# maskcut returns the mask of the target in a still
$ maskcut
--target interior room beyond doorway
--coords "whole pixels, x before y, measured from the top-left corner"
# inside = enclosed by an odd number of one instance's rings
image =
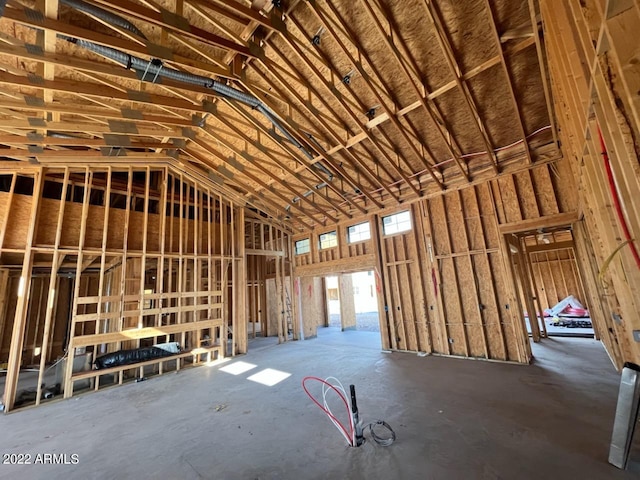
[[[328,326],[340,328],[344,330],[357,330],[375,332],[380,332],[379,316],[374,271],[366,271],[336,276],[329,276],[325,278],[328,320]]]

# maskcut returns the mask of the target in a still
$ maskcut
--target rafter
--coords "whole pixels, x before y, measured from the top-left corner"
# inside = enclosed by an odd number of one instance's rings
[[[198,130],[202,133],[219,142],[226,148],[235,154],[237,158],[242,159],[243,162],[248,162],[252,167],[256,168],[268,176],[272,176],[273,172],[263,165],[260,158],[257,158],[246,151],[239,148],[229,141],[223,136],[214,134],[207,126]],[[337,222],[337,218],[330,214],[322,207],[305,196],[303,192],[296,189],[290,183],[280,179],[278,182],[280,186],[287,190],[292,194],[294,198],[299,198],[303,203],[307,204],[314,210],[325,216],[329,220]],[[324,224],[327,222],[309,214],[309,212],[304,211],[305,214],[309,215],[313,220],[319,224]],[[301,202],[295,202],[282,196],[282,199],[293,207],[299,208],[296,204]],[[194,140],[198,145],[203,146],[202,140],[198,137]],[[314,189],[312,185],[308,184],[304,186],[310,190]],[[270,191],[275,191],[272,186]]]
[[[378,90],[373,84],[369,74],[365,71],[361,62],[355,59],[350,51],[338,35],[332,25],[326,17],[326,15],[315,2],[309,2],[308,4],[315,17],[320,21],[332,38],[338,45],[351,64],[353,68],[359,72],[369,89],[374,95],[381,106],[389,116],[391,122],[409,147],[414,156],[429,172],[429,173],[442,190],[444,186],[439,178],[437,177],[433,168],[424,158],[413,142],[409,137],[404,127],[400,124],[399,119],[395,116]],[[339,24],[344,30],[349,31],[333,6],[329,2],[327,5],[337,19]],[[384,85],[375,69],[373,69],[378,82],[382,85]],[[365,52],[359,52],[360,58],[366,58]],[[368,60],[369,66],[373,65]]]
[[[104,86],[96,89],[96,84],[59,79],[55,80],[47,80],[35,76],[21,77],[4,72],[0,72],[0,84],[34,88],[40,90],[46,89],[76,95],[82,95],[94,98],[115,99],[127,102],[132,102],[149,106],[162,106],[186,111],[192,113],[207,113],[210,108],[202,104],[195,104],[187,100],[134,90],[121,91],[116,89]]]
[[[402,71],[417,95],[421,106],[431,119],[441,139],[444,143],[455,161],[462,174],[468,178],[468,170],[462,160],[462,152],[451,131],[447,129],[446,124],[442,115],[434,101],[425,96],[422,90],[425,88],[415,82],[414,75],[420,78],[418,69],[414,67],[415,71],[413,76],[409,70],[405,62],[408,58],[413,63],[413,59],[406,52],[406,48],[402,48],[405,52],[404,58],[401,58],[400,53],[393,43],[392,37],[401,38],[389,23],[389,27],[392,34],[388,36],[378,17],[369,2],[365,0],[361,0],[361,2],[371,18],[372,18],[377,29],[395,60],[400,66]]]
[[[347,202],[363,213],[367,213],[365,209],[361,206],[345,196],[345,193],[336,187],[335,182],[329,180],[318,173],[317,169],[313,166],[312,162],[299,152],[295,152],[288,144],[277,140],[275,144],[292,157],[297,160],[312,174],[321,182],[326,183],[328,189],[333,191]],[[244,110],[237,107],[229,102],[227,103],[246,119],[252,122],[260,132],[268,136],[272,137],[273,133],[266,128],[261,123],[256,121],[253,117]],[[356,185],[349,175],[338,167],[332,160],[325,158],[325,162],[329,165],[329,169],[336,174],[340,175],[352,185]],[[298,172],[293,169],[291,169],[289,174],[295,177]],[[342,209],[338,209],[344,214],[349,217],[352,215]],[[379,206],[382,206],[378,202],[374,202]]]
[[[536,12],[536,0],[528,0],[531,21],[532,35],[535,41],[538,60],[548,114],[551,127],[553,139],[556,146],[558,146],[558,135],[555,116],[553,109],[553,102],[548,78],[546,68],[546,57],[540,36],[540,31],[538,27],[538,16]]]
[[[362,140],[366,139],[370,141],[387,162],[401,177],[406,183],[409,188],[413,190],[416,195],[420,194],[418,188],[413,184],[409,178],[395,163],[381,146],[375,137],[368,132],[362,125],[360,120],[348,105],[340,94],[336,94],[337,90],[334,85],[328,83],[318,70],[301,52],[296,44],[288,40],[288,35],[282,31],[282,36],[298,56],[314,74],[315,78],[323,84],[327,88],[344,110],[361,130]],[[349,156],[354,156],[348,149],[350,145],[342,142],[336,132],[329,129],[324,125],[325,128],[331,136],[333,140],[337,145],[324,153],[330,155],[343,148]],[[303,99],[294,91],[290,92],[308,112],[313,115],[310,104]],[[322,102],[323,96],[318,93],[316,95]],[[278,79],[285,89],[287,87],[281,79]],[[280,58],[285,57],[279,52]],[[290,19],[295,23],[294,17]],[[278,50],[272,47],[274,51],[278,52]],[[330,107],[327,104],[327,108],[331,111]],[[322,51],[318,52],[322,55]],[[394,195],[389,192],[394,198]]]
[[[360,120],[346,104],[343,97],[334,93],[335,89],[331,87],[315,66],[307,58],[301,51],[299,46],[292,40],[286,31],[280,31],[281,36],[293,50],[296,54],[314,74],[315,78],[325,86],[343,108],[351,117],[355,124],[366,134],[371,142],[375,142],[375,140],[361,125]],[[365,170],[370,177],[375,179],[376,175],[371,170],[364,161],[360,161],[353,153],[345,149],[344,151],[352,164]],[[341,145],[341,140],[337,132],[324,122],[320,121],[326,131],[334,144]],[[323,96],[311,84],[307,87],[313,91],[316,97],[325,107],[330,112],[337,116]],[[290,61],[273,45],[272,50],[277,53],[280,59],[292,67]],[[399,197],[383,185],[379,185],[392,197],[398,202],[400,201]],[[303,101],[301,98],[297,98],[303,106],[308,107],[308,103]],[[368,192],[364,191],[365,196],[370,199],[373,199]],[[298,97],[295,91],[290,93],[296,97]],[[342,127],[347,131],[347,126]],[[375,204],[379,206],[378,202],[374,201]],[[325,156],[330,155],[325,152]],[[371,183],[376,183],[375,180]]]
[[[254,57],[263,54],[257,45],[239,44],[190,24],[188,20],[181,15],[165,10],[158,12],[154,10],[126,0],[88,0],[88,3],[92,3],[100,6],[115,13],[124,14],[143,21],[180,34],[184,36],[221,49],[233,51],[248,57]]]
[[[192,137],[194,132],[189,129],[176,129],[138,128],[131,122],[112,122],[108,125],[104,125],[96,123],[83,123],[75,121],[71,121],[49,122],[40,118],[30,118],[26,120],[4,119],[0,118],[0,127],[4,128],[19,129],[23,129],[31,132],[37,129],[44,129],[70,133],[79,132],[91,134],[116,134],[132,136],[163,137],[170,136],[176,138],[181,138],[186,139]]]
[[[65,114],[77,115],[81,114],[109,119],[117,119],[130,120],[134,119],[138,122],[187,127],[193,126],[193,121],[180,118],[150,114],[134,109],[112,107],[111,109],[100,109],[87,105],[64,103],[35,103],[32,96],[23,95],[24,100],[20,101],[3,101],[3,105],[8,108],[29,111],[50,111]]]
[[[114,135],[107,139],[96,138],[92,139],[78,138],[66,138],[43,136],[0,135],[0,144],[18,147],[23,146],[28,142],[28,146],[34,145],[49,146],[76,147],[124,147],[134,149],[174,149],[180,147],[176,143],[164,142],[132,141],[131,137],[122,135]]]
[[[439,12],[431,0],[423,0],[423,5],[431,21],[435,28],[437,38],[448,65],[460,92],[461,92],[470,112],[474,119],[477,130],[481,137],[485,146],[487,155],[495,172],[499,172],[497,161],[494,151],[494,147],[488,135],[487,129],[481,117],[476,103],[466,82],[462,77],[460,68],[457,61],[443,21]]]
[[[285,162],[278,161],[275,157],[265,152],[263,152],[267,158],[269,158],[277,164],[290,175],[294,176],[295,179],[306,187],[307,191],[311,191],[320,198],[322,199],[336,211],[340,212],[348,218],[352,217],[350,213],[336,205],[333,200],[325,195],[310,182],[300,175],[296,175],[292,168]],[[220,116],[215,119],[232,130],[235,135],[249,144],[250,144],[254,141],[224,117]],[[325,209],[320,207],[317,203],[309,200],[309,203],[313,205],[328,218],[336,223],[337,218],[330,214]],[[307,199],[303,193],[302,196],[298,195],[298,197]]]
[[[247,170],[242,163],[232,158],[226,157],[211,144],[197,137],[194,142],[210,154],[211,154],[224,164],[225,167],[233,168],[238,173],[248,178],[252,181],[259,184],[265,184],[262,180],[248,171]],[[291,204],[291,208],[298,211],[318,224],[323,226],[324,222],[319,219],[312,213],[306,210],[298,204],[300,202],[291,203],[291,201],[272,186],[268,190],[271,194],[277,197],[287,205]],[[264,194],[258,194],[259,197],[264,198]],[[229,148],[226,144],[225,147]],[[291,190],[288,186],[287,189]]]
[[[530,149],[528,142],[523,120],[517,100],[511,77],[502,45],[494,16],[493,9],[489,0],[484,0],[485,9],[489,17],[490,25],[493,35],[493,39],[499,50],[502,69],[507,81],[511,103],[518,120],[518,128],[522,139],[528,164],[533,162]]]
[[[500,64],[500,56],[498,55],[491,58],[467,72],[462,74],[462,78],[467,81],[494,66]],[[456,81],[453,80],[430,92],[425,92],[424,97],[431,100],[435,99],[454,88],[456,88]],[[510,55],[516,54],[536,44],[533,38],[529,38],[504,51]],[[389,121],[390,117],[385,111],[366,123],[367,128],[371,128]],[[398,117],[404,116],[421,107],[421,101],[419,100],[395,112]],[[365,140],[360,133],[348,140],[348,144],[355,144]]]
[[[170,48],[162,46],[146,41],[144,46],[126,39],[107,35],[88,29],[69,24],[63,21],[43,18],[29,9],[23,9],[5,8],[4,17],[26,26],[53,32],[54,33],[85,40],[127,52],[136,55],[141,55],[145,57],[158,58],[183,68],[193,68],[210,74],[227,78],[233,77],[229,70],[217,67],[211,64],[188,58],[180,55]]]

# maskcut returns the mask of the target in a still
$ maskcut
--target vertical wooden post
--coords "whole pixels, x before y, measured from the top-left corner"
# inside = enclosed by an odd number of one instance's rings
[[[78,301],[80,294],[80,287],[82,275],[85,237],[88,215],[90,194],[93,176],[93,171],[87,167],[85,170],[85,177],[83,201],[78,250],[72,312],[71,326],[69,335],[67,356],[64,383],[64,398],[72,397],[73,391],[73,383],[71,378],[73,373],[73,368],[75,353],[74,341],[75,334],[76,320],[78,312]]]
[[[179,199],[179,229],[178,233],[179,237],[178,277],[177,291],[178,295],[177,300],[177,324],[183,323],[183,310],[182,306],[183,302],[184,282],[184,270],[183,266],[184,262],[184,246],[183,244],[185,227],[183,218],[185,214],[184,203],[184,193],[185,185],[183,175],[180,173],[179,186],[180,190]],[[182,348],[186,348],[185,340],[186,340],[185,332],[181,332],[180,344]],[[176,362],[176,369],[180,370],[180,358]]]
[[[236,356],[237,350],[238,333],[237,331],[238,305],[236,292],[236,288],[239,288],[237,276],[238,268],[236,258],[236,242],[235,219],[235,208],[233,203],[230,203],[229,209],[231,218],[230,221],[230,225],[231,269],[231,276],[232,280],[231,287],[231,306],[232,316],[231,320],[232,340],[232,356]]]
[[[17,180],[17,175],[15,172],[12,176],[9,192],[8,191],[9,196],[5,210],[5,215],[0,226],[0,253],[4,245],[4,240],[6,233],[10,214],[14,196],[15,192],[15,188]]]
[[[248,310],[249,306],[247,300],[247,266],[245,250],[245,220],[244,207],[238,205],[237,209],[236,222],[237,235],[236,233],[237,249],[237,260],[238,264],[237,271],[237,277],[234,275],[234,289],[238,298],[237,306],[234,316],[238,318],[236,324],[237,330],[236,336],[238,347],[237,353],[247,353],[247,336]]]
[[[30,217],[19,287],[8,361],[4,398],[5,411],[9,413],[13,408],[15,403],[16,391],[21,363],[28,304],[29,302],[33,260],[33,253],[32,249],[37,229],[40,200],[44,183],[44,169],[40,169],[35,174]]]
[[[8,287],[10,282],[9,273],[9,269],[4,268],[0,268],[0,345],[2,345],[6,322],[6,312],[8,301],[9,294]]]
[[[140,271],[140,280],[139,305],[138,328],[144,328],[144,323],[145,295],[146,277],[147,244],[148,240],[149,204],[150,181],[151,173],[150,166],[145,169],[145,191],[143,211],[142,253]],[[140,348],[140,339],[136,341],[137,348]],[[143,376],[141,369],[141,377]]]
[[[65,167],[62,191],[57,220],[57,224],[51,268],[47,298],[47,303],[42,343],[36,394],[36,405],[40,404],[42,389],[42,385],[47,357],[52,322],[56,301],[56,293],[57,277],[59,266],[59,260],[60,255],[58,251],[60,243],[66,199],[66,194],[70,175],[69,168]]]
[[[386,267],[386,255],[383,245],[384,239],[380,227],[380,219],[376,214],[371,218],[372,238],[374,245],[374,249],[376,268],[374,272],[375,280],[376,295],[378,304],[379,322],[380,326],[382,349],[387,350],[394,348],[395,342],[395,334],[390,329],[390,318],[387,311],[388,299],[386,280],[387,276]]]
[[[160,217],[159,242],[160,256],[158,260],[156,279],[157,306],[158,312],[155,319],[155,326],[159,328],[162,324],[162,310],[164,307],[165,294],[164,289],[164,280],[166,244],[167,207],[167,201],[170,179],[168,169],[166,168],[158,174],[162,176],[160,204],[158,210]],[[173,215],[172,210],[168,214]],[[157,336],[154,341],[158,341]]]

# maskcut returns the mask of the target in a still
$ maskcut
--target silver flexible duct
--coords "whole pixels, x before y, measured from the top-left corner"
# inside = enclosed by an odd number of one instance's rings
[[[180,71],[164,66],[160,60],[154,59],[150,61],[125,53],[115,49],[84,40],[61,36],[63,38],[81,47],[122,64],[126,67],[142,74],[141,80],[154,82],[157,77],[167,78],[178,82],[190,84],[214,90],[218,94],[226,98],[238,101],[253,108],[263,114],[284,136],[290,142],[300,150],[308,159],[313,160],[313,155],[283,127],[273,113],[264,103],[252,96],[208,77],[202,76]],[[332,179],[333,174],[320,164],[316,164],[317,168]]]
[[[113,25],[121,27],[145,39],[146,37],[135,25],[123,18],[99,7],[84,2],[80,0],[60,0],[61,3],[81,12],[89,14],[101,19]]]
[[[58,34],[59,37],[86,49],[117,62],[124,66],[141,74],[141,80],[154,83],[158,77],[165,78],[214,90],[218,95],[247,105],[263,114],[285,138],[303,153],[309,160],[313,160],[313,156],[280,122],[274,113],[262,102],[253,96],[243,92],[211,78],[180,71],[165,66],[161,60],[157,59],[145,60],[118,50],[88,41]],[[59,0],[64,4],[83,12],[94,16],[114,25],[121,27],[141,37],[146,39],[143,33],[134,25],[126,19],[100,8],[86,3],[81,0]],[[329,182],[333,180],[333,175],[322,163],[317,163],[313,166],[326,175]],[[326,182],[320,185],[326,186]],[[311,192],[305,192],[305,196]]]

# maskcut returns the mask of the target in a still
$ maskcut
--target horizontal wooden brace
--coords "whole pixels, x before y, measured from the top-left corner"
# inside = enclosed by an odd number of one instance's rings
[[[556,242],[548,244],[536,245],[527,246],[525,250],[529,253],[542,252],[546,252],[558,250],[571,249],[575,247],[574,241],[565,241],[563,242]]]
[[[319,263],[295,267],[295,275],[299,277],[306,277],[321,276],[338,273],[344,273],[373,270],[376,266],[376,259],[374,254],[366,254],[333,261],[326,261]]]
[[[273,256],[284,256],[284,252],[282,251],[273,250],[255,249],[250,249],[248,248],[244,250],[247,255],[252,255]]]
[[[499,226],[500,232],[503,234],[522,233],[532,231],[536,231],[539,229],[563,226],[568,226],[578,221],[578,212],[574,211],[575,212],[562,213],[531,219],[508,223],[503,224]]]
[[[102,334],[86,335],[76,336],[71,339],[69,348],[71,349],[79,347],[95,345],[105,343],[112,343],[124,341],[148,338],[198,330],[218,327],[222,325],[222,320],[204,320],[200,321],[179,324],[158,327],[147,327]]]

